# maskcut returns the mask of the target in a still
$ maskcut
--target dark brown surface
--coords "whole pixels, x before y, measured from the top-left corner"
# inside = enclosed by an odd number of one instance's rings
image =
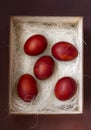
[[[16,1],[10,0],[1,0],[0,3],[0,84],[0,130],[28,130],[33,128],[35,130],[91,130],[91,84],[91,80],[89,76],[91,76],[91,48],[91,1],[89,0],[43,0],[25,0],[25,2],[22,0],[14,0]],[[29,16],[36,15],[40,15],[47,16],[49,15],[54,16],[52,15],[59,16],[84,16],[84,38],[87,45],[84,44],[84,53],[85,51],[84,58],[84,113],[81,115],[59,115],[51,116],[53,115],[48,115],[42,116],[44,115],[32,116],[34,115],[26,116],[9,116],[8,111],[8,77],[9,57],[9,53],[8,55],[9,49],[9,20],[11,15],[31,15]]]

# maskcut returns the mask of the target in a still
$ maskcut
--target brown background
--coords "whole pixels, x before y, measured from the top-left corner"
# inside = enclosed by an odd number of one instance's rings
[[[35,130],[91,130],[91,80],[89,76],[91,76],[91,60],[90,56],[91,52],[91,7],[91,1],[89,0],[38,0],[0,0],[0,130],[29,130],[33,128]],[[33,16],[31,15],[41,16],[39,15],[46,16],[84,16],[84,39],[87,45],[84,44],[84,113],[81,115],[54,115],[56,116],[48,115],[41,115],[35,116],[37,115],[21,116],[9,116],[8,111],[8,77],[9,57],[9,53],[8,55],[9,49],[9,24],[10,16],[12,16],[13,15],[28,15]],[[38,120],[37,125],[36,122],[37,118]]]

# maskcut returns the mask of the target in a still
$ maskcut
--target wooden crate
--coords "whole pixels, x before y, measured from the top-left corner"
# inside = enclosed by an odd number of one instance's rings
[[[16,17],[11,17],[10,28],[10,73],[9,78],[10,76],[9,85],[9,113],[12,114],[79,114],[83,112],[83,18],[81,17],[42,17],[20,16],[14,16]],[[39,94],[35,101],[33,102],[28,103],[23,101],[18,97],[17,92],[17,83],[19,79],[19,78],[22,74],[27,73],[32,74],[34,77],[33,68],[35,61],[40,57],[45,55],[49,55],[53,57],[56,63],[55,71],[51,77],[46,80],[41,81],[37,79]],[[70,76],[74,78],[77,81],[78,87],[77,91],[74,97],[69,100],[65,101],[60,101],[56,98],[54,94],[54,90],[55,84],[59,78],[63,77],[64,76]],[[51,52],[51,48],[57,41],[64,41],[71,42],[78,50],[78,57],[75,59],[71,61],[65,62],[58,61],[52,56]],[[48,40],[48,46],[45,52],[35,57],[26,55],[24,52],[23,47],[25,42],[30,36],[35,34],[41,34],[45,36]]]

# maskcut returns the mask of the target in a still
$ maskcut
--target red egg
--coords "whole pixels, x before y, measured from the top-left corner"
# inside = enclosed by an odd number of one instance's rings
[[[43,35],[37,34],[32,36],[25,42],[24,47],[24,49],[25,53],[29,55],[34,56],[41,54],[43,51],[44,53],[45,48],[46,50],[47,44],[47,40]]]
[[[59,79],[55,86],[54,92],[57,99],[58,98],[60,100],[64,101],[69,99],[73,97],[76,92],[77,88],[77,86],[76,82],[73,78],[69,77],[64,77],[60,79]]]
[[[59,42],[53,45],[52,49],[52,53],[54,57],[58,60],[63,61],[67,61],[72,60],[76,58],[78,54],[78,51],[75,46],[70,43],[62,41],[63,42]]]
[[[37,95],[38,91],[37,93],[37,85],[35,80],[34,77],[29,74],[25,74],[21,76],[18,82],[17,90],[18,94],[19,97],[23,100],[27,102],[29,102],[34,99]]]
[[[54,59],[53,61],[52,57],[48,56],[44,56],[40,58],[39,58],[35,64],[34,67],[34,73],[37,78],[42,80],[46,79],[52,75],[54,68]]]

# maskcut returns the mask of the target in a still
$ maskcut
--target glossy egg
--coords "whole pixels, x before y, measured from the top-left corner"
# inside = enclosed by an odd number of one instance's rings
[[[64,77],[60,79],[59,79],[56,84],[55,87],[54,92],[57,99],[64,101],[69,99],[73,97],[75,94],[77,90],[77,86],[76,82],[73,78],[69,77]]]
[[[47,44],[47,40],[43,35],[37,34],[35,35],[34,35],[27,39],[24,45],[24,52],[29,55],[34,56],[41,54],[43,51],[44,53],[45,48],[46,50]]]
[[[54,59],[53,61],[52,57],[48,56],[44,56],[40,58],[36,61],[36,62],[34,66],[34,73],[37,78],[42,80],[46,79],[52,75],[54,68]]]
[[[59,42],[53,45],[52,49],[52,53],[54,57],[58,60],[63,61],[67,61],[75,59],[78,55],[78,51],[76,47],[70,43],[62,41],[63,42]]]
[[[18,96],[23,100],[27,102],[29,102],[33,100],[37,95],[38,91],[37,90],[37,85],[35,80],[33,76],[29,74],[25,74],[21,76],[18,82],[17,88]]]

